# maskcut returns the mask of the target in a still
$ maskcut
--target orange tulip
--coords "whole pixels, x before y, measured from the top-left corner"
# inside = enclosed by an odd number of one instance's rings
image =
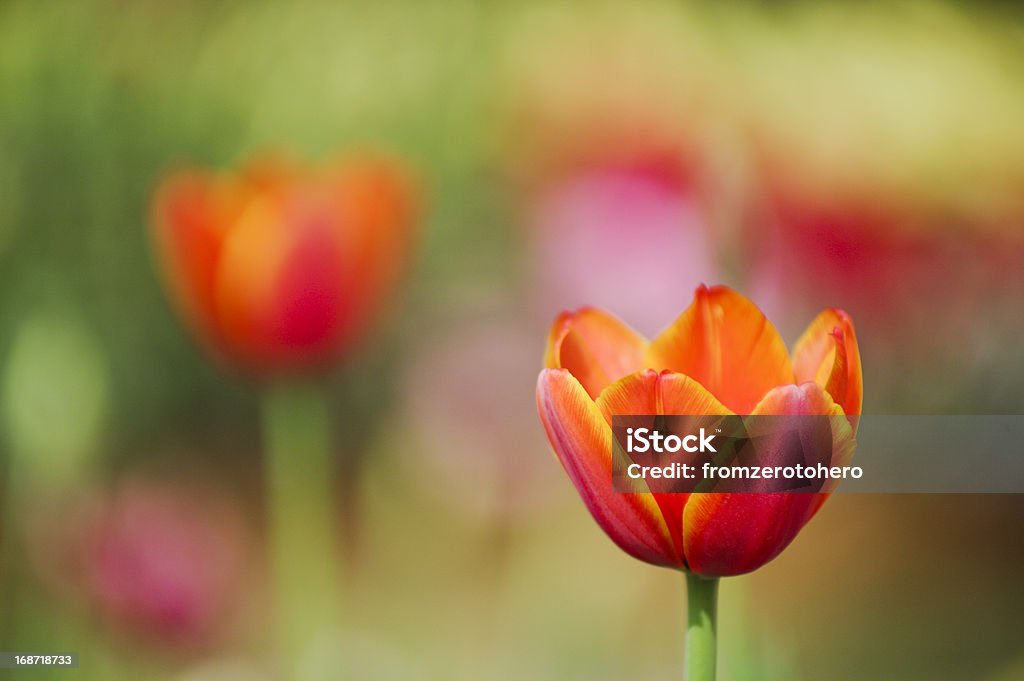
[[[614,491],[612,480],[612,416],[621,415],[682,414],[846,415],[851,425],[835,434],[833,447],[852,448],[862,397],[861,363],[852,321],[842,310],[826,309],[814,320],[795,346],[792,359],[774,327],[751,301],[726,287],[699,288],[691,306],[659,337],[650,342],[610,315],[594,308],[561,314],[552,327],[537,388],[539,414],[556,454],[594,519],[617,545],[632,556],[652,564],[687,570],[705,577],[736,575],[757,569],[779,554],[818,510],[827,495],[799,493],[663,493]]]
[[[155,196],[153,237],[171,297],[187,321],[208,348],[230,364],[259,376],[320,368],[349,351],[364,334],[395,285],[408,258],[415,210],[412,186],[403,167],[392,160],[360,156],[319,169],[301,169],[274,158],[251,164],[239,174],[221,176],[200,170],[183,172],[163,181]]]

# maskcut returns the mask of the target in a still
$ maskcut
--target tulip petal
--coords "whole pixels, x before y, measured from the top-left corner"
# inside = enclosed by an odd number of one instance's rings
[[[216,271],[225,232],[235,217],[240,192],[237,187],[228,183],[219,183],[215,178],[199,172],[189,172],[177,175],[164,182],[158,190],[153,201],[153,237],[161,267],[174,301],[191,325],[203,335],[208,337],[216,331],[215,313],[213,305]]]
[[[304,364],[314,364],[330,351],[343,350],[347,340],[353,337],[357,320],[353,318],[354,297],[345,285],[354,279],[344,261],[334,226],[337,220],[315,195],[296,197],[286,219],[289,228],[289,242],[279,273],[268,272],[268,276],[277,275],[273,308],[271,312],[271,339],[282,363],[292,363],[301,358]]]
[[[751,301],[727,287],[697,288],[694,302],[675,322],[652,342],[648,354],[648,366],[660,369],[667,369],[685,374],[698,381],[723,403],[737,414],[748,414],[767,392],[777,386],[795,383],[786,347],[775,328]]]
[[[612,455],[612,430],[600,410],[576,378],[566,369],[544,369],[539,376],[537,390],[538,411],[549,439],[559,460],[596,522],[619,547],[631,556],[655,565],[677,567],[679,563],[668,529],[653,497],[648,493],[621,493],[614,490],[611,477]]]
[[[545,366],[549,368],[565,368],[580,382],[592,399],[596,399],[604,389],[613,382],[642,368],[648,341],[612,315],[594,308],[584,308],[578,311],[562,313],[556,320],[549,335],[545,358]]]
[[[683,535],[685,559],[690,570],[706,576],[728,576],[742,574],[757,569],[774,558],[790,543],[823,503],[827,495],[795,492],[782,493],[697,493],[690,496],[683,515]],[[770,391],[751,414],[797,414],[842,416],[842,411],[822,388],[814,383],[805,383],[798,386],[783,386]],[[833,424],[832,460],[838,464],[849,461],[854,445],[852,431],[842,418]]]
[[[823,311],[815,318],[795,345],[793,353],[793,366],[797,382],[813,381],[824,388],[848,416],[861,414],[863,386],[860,355],[852,321],[844,311],[831,308]],[[852,417],[851,422],[856,430],[857,420]]]
[[[251,200],[243,214],[226,236],[217,273],[215,299],[218,327],[227,353],[235,361],[254,366],[269,364],[275,353],[271,336],[278,299],[276,291],[277,282],[289,249],[287,229],[281,218],[282,206],[263,197],[258,197]]]
[[[350,297],[353,303],[353,317],[365,324],[398,283],[409,258],[419,201],[414,183],[400,163],[385,157],[359,156],[340,163],[327,182],[335,199],[339,242],[346,245],[346,268],[353,272]]]
[[[604,390],[597,401],[597,405],[610,425],[614,415],[727,415],[732,413],[701,385],[685,375],[668,371],[660,372],[648,369],[636,373],[619,380]],[[652,493],[671,535],[675,549],[681,564],[683,553],[683,511],[689,495],[685,493],[658,493]]]

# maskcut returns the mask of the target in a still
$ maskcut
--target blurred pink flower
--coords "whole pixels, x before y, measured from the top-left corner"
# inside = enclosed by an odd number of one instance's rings
[[[131,479],[121,482],[111,494],[101,501],[86,525],[81,557],[86,595],[104,617],[122,629],[174,645],[202,647],[218,639],[244,582],[245,534],[240,512],[222,492],[201,484],[184,484]]]
[[[685,304],[689,292],[701,282],[720,278],[708,220],[701,208],[690,183],[668,166],[656,164],[585,167],[559,180],[542,192],[531,211],[534,296],[539,317],[549,318],[561,310],[593,305],[613,310],[642,333],[653,334]]]
[[[528,244],[528,280],[533,292],[532,313],[539,329],[561,310],[591,305],[612,309],[637,330],[652,335],[690,301],[690,292],[704,281],[722,281],[718,258],[723,239],[712,219],[713,196],[718,192],[711,164],[721,122],[714,112],[716,66],[697,42],[664,32],[664,17],[639,17],[618,7],[605,8],[579,16],[554,12],[534,29],[547,38],[542,60],[535,57],[536,45],[525,39],[510,49],[503,109],[507,133],[506,170],[521,193]],[[658,59],[636,58],[657,52]]]

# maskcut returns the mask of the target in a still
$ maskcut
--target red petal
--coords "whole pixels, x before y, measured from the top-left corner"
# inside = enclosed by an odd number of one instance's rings
[[[153,201],[153,238],[161,268],[172,297],[190,325],[207,341],[216,342],[218,334],[214,308],[216,271],[224,236],[236,217],[239,188],[198,172],[191,172],[172,177],[161,184]]]
[[[267,276],[276,277],[273,308],[270,312],[270,341],[280,364],[298,367],[314,365],[343,350],[361,329],[360,320],[354,318],[355,292],[353,288],[353,273],[346,268],[335,230],[335,218],[327,205],[311,195],[296,196],[285,219],[289,238],[286,247],[286,252],[278,272],[268,272]]]
[[[757,569],[774,558],[789,544],[822,504],[827,495],[793,492],[768,494],[742,493],[698,493],[690,496],[683,515],[684,552],[688,566],[693,571],[706,576],[727,576],[741,574]],[[773,389],[751,413],[756,414],[803,414],[842,415],[842,411],[816,383],[806,383],[799,386],[786,386]],[[842,427],[833,431],[833,462],[847,463],[854,447],[852,432],[841,418]]]

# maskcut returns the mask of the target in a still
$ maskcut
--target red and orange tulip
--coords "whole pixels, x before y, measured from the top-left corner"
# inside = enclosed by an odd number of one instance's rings
[[[402,272],[410,250],[416,199],[404,167],[388,158],[357,157],[319,169],[301,169],[275,158],[254,163],[236,175],[217,176],[205,171],[187,171],[171,177],[161,184],[155,197],[153,237],[169,291],[178,308],[209,349],[232,365],[259,376],[320,368],[348,351],[364,334]]]
[[[842,310],[826,309],[810,325],[790,355],[775,328],[749,299],[725,287],[700,287],[690,307],[659,337],[649,342],[615,318],[595,308],[562,314],[553,325],[537,390],[539,413],[553,448],[592,516],[617,545],[634,557],[656,565],[684,569],[705,577],[737,575],[754,570],[776,557],[818,510],[827,496],[821,494],[753,493],[617,493],[612,486],[612,415],[684,414],[847,415],[851,426],[837,436],[836,447],[851,446],[862,402],[862,376],[857,342],[851,320]]]

